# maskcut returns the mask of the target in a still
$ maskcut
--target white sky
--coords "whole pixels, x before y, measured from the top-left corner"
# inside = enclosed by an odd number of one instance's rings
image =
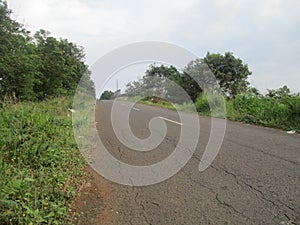
[[[87,64],[91,65],[99,58],[113,49],[132,42],[150,40],[164,41],[173,43],[186,48],[195,53],[200,57],[204,57],[207,51],[214,53],[222,53],[230,51],[247,63],[253,74],[249,80],[252,85],[264,92],[266,88],[272,89],[287,85],[295,92],[300,92],[300,0],[294,0],[213,0],[209,1],[201,0],[87,0],[8,0],[8,6],[14,11],[13,18],[24,24],[26,28],[33,33],[41,28],[50,31],[53,36],[66,38],[85,48]],[[140,66],[137,70],[131,69],[132,77],[142,76]],[[112,90],[115,86],[115,82],[112,78]],[[127,80],[123,77],[120,86]]]

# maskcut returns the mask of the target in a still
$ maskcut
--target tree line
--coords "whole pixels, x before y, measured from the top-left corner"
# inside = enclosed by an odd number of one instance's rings
[[[11,18],[12,11],[8,7],[6,1],[0,0],[0,99],[7,97],[14,97],[21,100],[41,100],[52,97],[73,95],[76,89],[78,83],[83,76],[90,87],[94,86],[90,78],[88,67],[85,63],[85,56],[83,48],[65,39],[52,37],[49,32],[41,29],[33,35],[29,31],[25,29],[23,25]]]
[[[153,95],[168,99],[176,103],[182,103],[187,101],[186,97],[181,94],[175,86],[179,85],[188,95],[194,102],[200,94],[206,91],[210,88],[216,88],[215,84],[219,83],[219,88],[223,95],[229,98],[232,98],[238,94],[246,91],[250,88],[249,83],[247,80],[252,73],[249,69],[247,64],[244,64],[242,60],[234,56],[232,52],[227,52],[223,55],[218,53],[209,53],[209,51],[203,59],[198,59],[191,61],[181,72],[173,66],[157,65],[151,65],[140,80],[129,82],[126,87],[126,95],[130,97],[145,95]]]

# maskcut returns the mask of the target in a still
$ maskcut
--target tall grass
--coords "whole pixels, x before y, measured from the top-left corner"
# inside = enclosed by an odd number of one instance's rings
[[[0,103],[0,175],[0,224],[63,224],[67,223],[68,217],[68,205],[73,196],[77,178],[81,175],[81,168],[84,162],[78,150],[73,134],[71,116],[67,109],[71,107],[72,99],[62,98],[58,98],[38,103],[33,103],[27,102],[13,104],[5,102]]]
[[[279,128],[287,130],[293,130],[300,131],[300,97],[299,95],[280,97],[282,98],[272,98],[265,96],[259,96],[248,94],[241,94],[232,99],[227,101],[227,117],[232,120],[241,121],[248,123],[256,124],[273,127]]]
[[[254,124],[267,126],[289,130],[293,130],[300,131],[300,95],[284,96],[280,98],[273,98],[265,96],[250,94],[252,93],[244,93],[236,96],[232,99],[226,99],[226,110],[227,118],[231,120],[244,122]],[[210,106],[207,99],[206,95],[199,95],[195,103],[197,110],[200,114],[206,115],[210,115]]]

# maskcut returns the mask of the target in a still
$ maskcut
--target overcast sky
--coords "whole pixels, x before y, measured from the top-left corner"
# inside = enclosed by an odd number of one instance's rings
[[[200,57],[204,57],[207,51],[212,53],[230,51],[247,63],[253,74],[249,80],[251,84],[264,92],[266,88],[272,89],[287,85],[295,92],[300,92],[300,0],[251,0],[247,1],[225,0],[208,1],[196,0],[91,0],[8,0],[8,5],[14,11],[13,18],[24,24],[26,28],[34,33],[41,28],[50,31],[53,36],[66,38],[85,48],[87,64],[91,65],[99,58],[113,49],[132,42],[150,40],[164,41],[173,43],[183,47],[195,53]]]

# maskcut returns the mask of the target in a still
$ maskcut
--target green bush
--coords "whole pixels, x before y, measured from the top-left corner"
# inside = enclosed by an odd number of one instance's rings
[[[209,94],[203,95],[205,94],[200,94],[196,100],[195,105],[198,112],[204,115],[211,115],[209,116],[224,118],[226,113],[226,109],[225,100],[221,95]]]
[[[206,96],[202,94],[200,94],[197,98],[195,103],[196,109],[199,112],[205,114],[209,114],[210,112],[210,108],[208,100]]]

